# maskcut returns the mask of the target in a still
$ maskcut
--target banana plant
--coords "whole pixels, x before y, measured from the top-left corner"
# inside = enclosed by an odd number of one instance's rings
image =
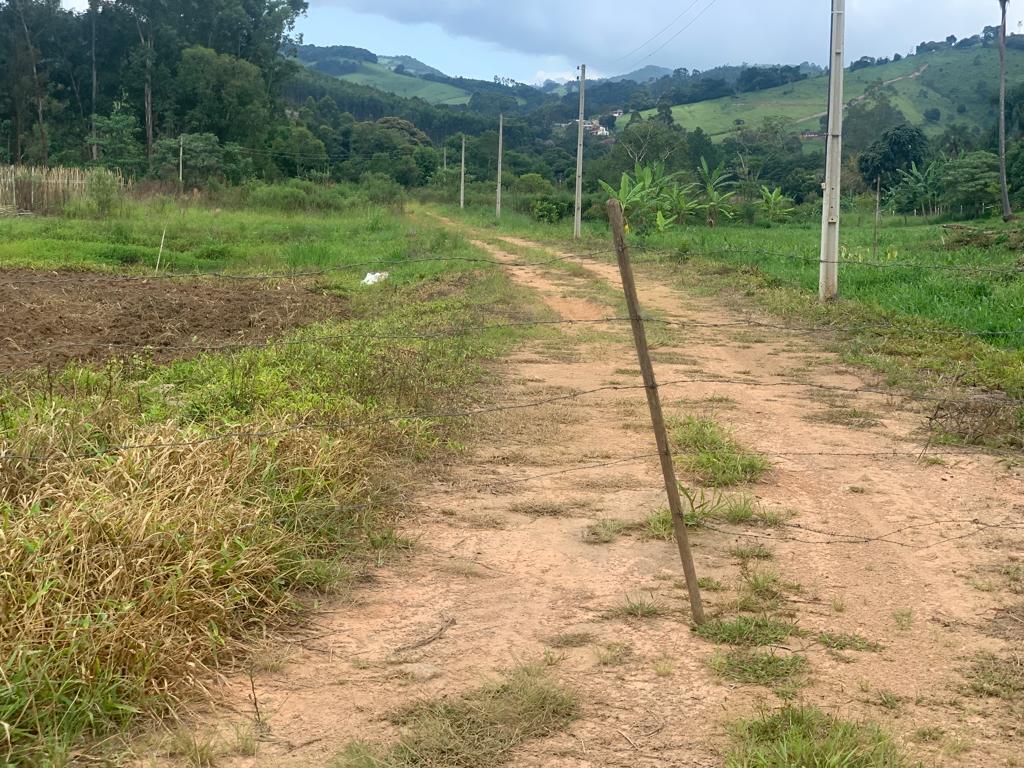
[[[706,160],[702,157],[698,172],[703,188],[704,199],[701,208],[705,213],[708,227],[713,228],[717,226],[719,218],[723,216],[730,219],[734,217],[734,212],[731,202],[735,196],[735,192],[730,189],[733,185],[732,175],[725,171],[723,163],[711,170]]]
[[[656,226],[659,233],[664,233],[668,231],[671,226],[675,223],[678,217],[675,215],[668,217],[665,216],[662,210],[657,210]]]
[[[794,211],[789,198],[785,196],[779,187],[771,189],[763,184],[760,189],[762,199],[761,204],[761,208],[764,215],[767,220],[772,223],[785,220]]]
[[[665,175],[661,165],[645,166],[636,164],[633,178],[627,173],[623,173],[618,190],[601,179],[599,183],[610,197],[617,200],[622,208],[625,221],[629,229],[642,230],[648,227],[659,209],[658,202],[664,189],[673,182],[674,175]]]
[[[660,204],[662,209],[672,214],[677,221],[682,224],[697,215],[702,209],[701,202],[693,194],[696,188],[693,184],[680,186],[673,185],[665,189],[662,194]]]

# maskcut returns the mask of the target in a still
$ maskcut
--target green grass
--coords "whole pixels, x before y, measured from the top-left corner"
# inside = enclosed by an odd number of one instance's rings
[[[777,712],[737,724],[733,730],[735,745],[726,760],[725,768],[794,768],[798,766],[821,768],[905,768],[912,765],[889,735],[873,724],[849,722],[809,706],[799,707],[789,706]]]
[[[635,525],[623,520],[613,519],[604,519],[587,526],[583,533],[583,541],[589,544],[609,544],[615,541],[624,533],[634,529]]]
[[[594,642],[595,638],[592,633],[584,632],[571,632],[567,633],[560,633],[549,638],[544,642],[552,648],[558,649],[577,648],[583,647]]]
[[[992,654],[981,654],[972,663],[966,672],[969,692],[980,697],[1001,699],[1005,701],[1019,702],[1024,701],[1024,655],[1018,654],[999,656]]]
[[[923,127],[930,134],[939,134],[951,125],[959,123],[988,130],[998,114],[991,102],[992,89],[998,82],[998,52],[994,47],[944,51],[904,58],[901,62],[846,73],[844,89],[847,102],[862,96],[870,85],[879,80],[887,81],[907,78],[891,84],[896,92],[893,101],[911,123]],[[753,125],[768,117],[787,117],[801,130],[819,130],[819,115],[827,110],[828,76],[820,76],[768,90],[675,107],[673,112],[676,122],[691,131],[698,127],[719,139],[736,130],[736,119],[742,119],[746,125]],[[1024,82],[1024,53],[1013,50],[1008,52],[1008,78],[1011,83]],[[926,123],[923,112],[931,108],[941,109],[941,119],[937,124]],[[917,79],[907,77],[926,65],[927,69]],[[964,114],[957,114],[960,104],[968,108]],[[654,114],[653,110],[645,114],[645,118]],[[625,119],[619,126],[629,125]]]
[[[790,622],[767,616],[754,617],[748,616],[740,616],[730,619],[715,619],[702,624],[695,630],[697,635],[707,640],[717,643],[745,647],[751,647],[777,645],[799,631],[796,625]]]
[[[905,226],[897,221],[888,221],[881,231],[878,257],[872,255],[870,216],[864,216],[865,225],[858,225],[859,214],[848,215],[844,225],[840,301],[825,306],[817,302],[819,228],[813,223],[792,223],[767,229],[730,225],[713,230],[694,228],[651,237],[647,246],[663,255],[641,257],[683,287],[699,284],[704,292],[747,307],[752,303],[776,318],[775,322],[803,328],[818,328],[847,363],[875,370],[892,387],[919,392],[932,384],[947,385],[953,378],[963,385],[1000,391],[1017,398],[1024,396],[1024,328],[1017,310],[1024,302],[1024,273],[996,274],[957,271],[977,266],[983,269],[1017,269],[1019,253],[1008,245],[984,246],[950,241],[939,226],[919,222]],[[1016,446],[1024,444],[1024,409],[1011,403],[986,409],[965,409],[954,402],[936,416],[937,433],[974,443]],[[820,419],[870,427],[877,418],[863,408],[819,415]],[[988,221],[974,225],[1003,232],[1005,225]],[[876,261],[908,266],[876,267],[866,263]]]
[[[358,71],[340,76],[339,79],[370,87],[407,98],[419,98],[432,104],[463,105],[469,103],[470,93],[451,84],[434,82],[409,75],[397,74],[384,65],[370,62],[360,62]]]
[[[624,604],[608,610],[602,614],[605,619],[647,619],[661,617],[667,613],[667,609],[653,600],[653,598],[649,600],[641,596],[627,596]]]
[[[756,482],[769,470],[770,464],[766,458],[742,447],[737,440],[712,420],[689,416],[671,425],[671,438],[674,450],[678,455],[676,461],[683,470],[705,485],[717,488]]]
[[[740,683],[762,685],[771,687],[786,683],[792,683],[799,676],[807,672],[808,666],[807,659],[799,654],[781,655],[769,652],[754,651],[746,649],[735,649],[716,655],[711,661],[711,668],[717,674],[727,680]]]
[[[553,735],[567,728],[579,715],[579,704],[574,693],[547,677],[543,668],[527,666],[513,671],[500,682],[473,690],[456,697],[423,702],[395,714],[391,721],[402,730],[396,743],[387,746],[359,743],[350,744],[343,754],[330,763],[332,768],[432,768],[442,766],[458,766],[462,768],[488,768],[508,763],[514,758],[516,749],[528,741]]]
[[[869,640],[855,633],[851,634],[826,632],[821,632],[814,635],[815,640],[824,647],[839,651],[849,650],[869,652],[880,652],[885,647],[880,644]]]
[[[210,678],[217,667],[245,658],[253,641],[303,613],[302,594],[334,588],[402,543],[392,528],[406,474],[471,435],[467,424],[417,414],[468,407],[486,379],[485,363],[523,335],[505,329],[447,339],[392,339],[396,333],[424,333],[530,315],[532,303],[498,271],[455,262],[394,267],[392,283],[370,291],[357,286],[364,269],[330,274],[319,285],[346,298],[346,315],[288,333],[286,343],[158,365],[139,359],[11,375],[0,386],[0,446],[14,455],[74,454],[83,460],[6,461],[0,482],[0,514],[5,522],[0,557],[7,611],[0,625],[0,676],[7,686],[0,702],[5,748],[14,764],[58,764],[85,739],[125,729],[137,714],[164,716],[198,691],[189,681]],[[194,269],[197,249],[208,243],[205,268],[235,271],[338,266],[368,259],[402,260],[424,253],[469,257],[477,253],[463,239],[402,217],[359,210],[328,216],[166,209],[158,202],[106,221],[36,218],[2,221],[2,262],[51,268],[68,264],[114,271],[114,263],[96,255],[105,240],[119,239],[132,248],[159,238],[167,214],[172,219],[170,268]],[[240,436],[177,449],[172,445],[225,434],[279,430],[263,439]],[[173,444],[108,455],[111,445]]]
[[[744,563],[751,561],[761,561],[772,560],[774,557],[774,553],[763,545],[756,544],[734,547],[729,550],[729,554],[738,559]]]

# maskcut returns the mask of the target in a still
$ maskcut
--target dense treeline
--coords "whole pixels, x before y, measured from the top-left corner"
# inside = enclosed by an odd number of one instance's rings
[[[347,82],[298,64],[293,30],[307,0],[91,0],[85,12],[64,10],[58,0],[0,0],[0,161],[20,164],[105,166],[134,177],[162,179],[189,187],[286,177],[434,187],[452,194],[463,136],[466,140],[469,181],[493,180],[497,164],[497,115],[506,114],[506,180],[531,210],[538,203],[548,219],[567,209],[566,197],[574,182],[576,93],[558,96],[508,80],[475,81],[427,73],[428,79],[460,86],[472,94],[468,106],[435,105]],[[820,70],[808,64],[799,66],[723,67],[703,72],[681,69],[649,83],[603,81],[590,88],[589,113],[614,129],[613,108],[632,112],[628,127],[613,135],[587,134],[585,189],[596,195],[600,180],[615,180],[638,165],[654,165],[695,180],[708,166],[730,176],[739,200],[755,199],[764,186],[799,204],[820,197],[822,160],[820,145],[805,143],[793,125],[777,117],[737,129],[718,144],[696,126],[676,126],[670,106],[774,87],[801,80]],[[917,209],[937,206],[934,192],[911,194],[906,174],[933,174],[917,182],[919,190],[940,178],[958,188],[956,204],[984,208],[991,195],[991,154],[996,137],[956,125],[883,174],[857,164],[886,153],[877,141],[908,125],[891,88],[880,82],[848,109],[845,143],[851,191],[868,192],[882,175],[893,207]],[[340,45],[330,49],[303,49],[305,58],[322,54],[324,62],[375,62],[375,53]],[[1024,91],[1010,96],[1011,140],[1024,132]],[[1013,143],[1009,162],[1014,189],[1024,189],[1024,149]],[[952,38],[922,47],[961,47],[964,42]],[[644,121],[639,112],[655,106],[658,114]],[[989,28],[974,43],[990,45]],[[861,68],[887,60],[863,59]]]

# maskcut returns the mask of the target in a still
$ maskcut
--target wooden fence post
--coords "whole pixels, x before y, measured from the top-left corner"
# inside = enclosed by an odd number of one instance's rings
[[[607,205],[624,292],[630,318],[640,366],[642,372],[672,518],[675,536],[686,579],[693,620],[697,626],[705,622],[701,596],[684,517],[681,498],[658,388],[649,352],[644,324],[640,315],[638,298],[628,250],[625,240],[625,225],[622,209],[617,199],[611,199]]]

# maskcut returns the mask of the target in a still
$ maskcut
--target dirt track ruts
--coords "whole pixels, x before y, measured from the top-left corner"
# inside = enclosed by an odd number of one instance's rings
[[[564,734],[526,745],[513,756],[513,766],[719,766],[728,745],[725,723],[780,702],[768,689],[724,683],[707,666],[717,648],[690,633],[674,546],[630,537],[599,547],[582,541],[586,524],[602,518],[640,519],[664,504],[657,460],[552,475],[653,450],[642,390],[629,390],[496,417],[477,425],[478,442],[439,480],[425,477],[403,532],[418,543],[411,557],[385,567],[351,600],[328,605],[304,638],[281,646],[287,653],[281,666],[255,675],[255,686],[269,729],[256,757],[223,757],[221,765],[322,767],[351,740],[387,741],[396,735],[385,716],[404,703],[463,691],[506,667],[540,657],[547,637],[570,630],[594,633],[594,645],[625,642],[630,652],[622,665],[600,665],[594,647],[569,650],[551,672],[579,692],[584,716]],[[1020,744],[997,705],[959,697],[962,667],[973,653],[1006,647],[986,629],[1007,596],[971,586],[991,568],[1023,555],[1020,531],[984,531],[940,520],[1022,520],[1024,489],[1019,471],[980,453],[931,464],[906,457],[776,456],[767,480],[746,490],[774,509],[792,510],[794,524],[873,537],[909,525],[928,524],[900,534],[898,544],[809,544],[786,540],[793,531],[696,532],[694,543],[698,572],[728,584],[739,579],[740,565],[728,550],[766,535],[782,577],[803,586],[789,607],[806,630],[857,633],[886,647],[880,654],[855,654],[853,664],[799,639],[814,671],[800,698],[848,717],[879,721],[903,740],[920,727],[943,728],[942,742],[913,750],[936,765],[998,765],[1019,753]],[[921,416],[879,396],[858,396],[857,406],[879,412],[882,424],[869,430],[807,420],[827,409],[811,390],[709,382],[664,391],[668,413],[709,413],[732,429],[745,444],[767,454],[909,452],[920,447]],[[664,381],[696,372],[730,378],[855,386],[871,381],[803,338],[766,330],[742,334],[683,327],[655,352],[655,367]],[[628,327],[598,331],[573,330],[557,341],[532,342],[501,364],[502,400],[638,381]],[[619,287],[617,271],[612,263],[584,260],[582,277],[552,268],[509,270],[565,320],[606,317],[607,286]],[[715,300],[685,295],[640,271],[637,286],[646,309],[713,322],[737,318]],[[674,612],[663,618],[637,623],[603,619],[601,613],[637,593],[650,593]],[[225,707],[204,721],[221,729],[248,716],[249,680],[240,678],[229,683]],[[539,245],[515,238],[492,239],[447,220],[499,259],[516,260],[514,250]],[[455,621],[438,641],[401,655],[394,651],[433,633],[452,617]],[[503,482],[537,474],[545,478],[488,491],[474,490],[487,481]],[[731,597],[706,592],[709,612],[726,610]],[[561,515],[531,517],[528,504],[558,506]],[[898,710],[877,705],[882,691],[898,698]],[[668,660],[670,676],[656,674],[655,662]]]

